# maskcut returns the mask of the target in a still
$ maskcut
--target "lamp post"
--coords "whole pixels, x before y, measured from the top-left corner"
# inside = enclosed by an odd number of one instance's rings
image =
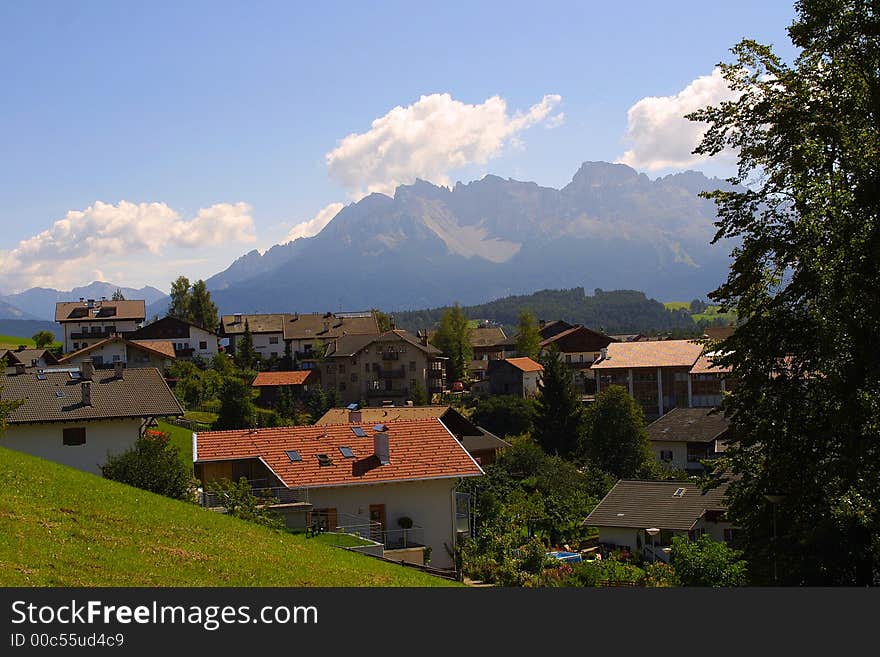
[[[773,533],[772,537],[773,549],[773,577],[774,585],[778,585],[777,554],[778,554],[777,537],[776,507],[785,499],[785,495],[773,494],[766,494],[764,498],[772,504],[773,528]]]
[[[656,559],[655,538],[661,531],[661,529],[654,527],[645,530],[647,534],[651,536],[652,554],[652,563],[655,563]]]

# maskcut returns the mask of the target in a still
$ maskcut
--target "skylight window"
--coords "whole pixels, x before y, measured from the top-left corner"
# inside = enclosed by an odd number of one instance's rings
[[[295,450],[289,450],[285,452],[291,462],[301,462],[302,458],[299,452]]]
[[[333,461],[327,454],[318,454],[317,457],[320,466],[327,466],[332,465]]]
[[[341,446],[343,447],[339,447],[339,449],[343,457],[348,458],[354,458],[354,456],[353,452],[351,448],[346,446]]]
[[[39,380],[46,380],[46,376],[44,372],[42,371],[38,371],[36,375],[36,379]]]
[[[56,390],[55,393],[56,397],[61,398],[65,397],[64,396],[64,391],[62,390]]]
[[[373,430],[377,432],[384,432],[388,430],[387,426],[383,424],[378,424],[374,426],[373,425]]]
[[[685,493],[685,488],[680,487],[678,488],[677,488],[673,495],[675,497],[682,497]]]
[[[77,380],[81,378],[81,373],[78,371],[72,371],[68,373],[71,379]]]
[[[352,428],[353,433],[358,437],[363,438],[367,437],[367,435],[361,427],[357,426]]]

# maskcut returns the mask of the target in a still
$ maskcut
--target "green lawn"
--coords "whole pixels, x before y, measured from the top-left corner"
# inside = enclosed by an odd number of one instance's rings
[[[192,452],[192,430],[163,421],[159,421],[158,429],[171,435],[171,443],[177,446],[180,450],[182,459],[187,466],[191,469],[193,465]]]
[[[13,349],[13,350],[17,349],[21,344],[29,348],[36,348],[36,344],[31,338],[27,338],[12,336],[0,335],[0,350]],[[60,347],[63,345],[59,342],[55,342],[50,345],[50,347]]]
[[[373,543],[353,534],[349,534],[332,532],[333,533],[323,533],[309,539],[324,544],[339,547],[355,547],[372,545]]]
[[[218,414],[209,412],[187,411],[184,416],[185,419],[207,425],[212,425],[218,420]]]
[[[679,309],[689,310],[690,306],[690,302],[665,302],[664,305],[667,310],[681,310]]]
[[[456,583],[326,545],[321,541],[270,529],[130,487],[37,458],[0,448],[0,586],[444,586]]]
[[[707,305],[705,313],[690,314],[693,321],[696,323],[702,320],[706,320],[710,322],[720,319],[722,319],[729,323],[735,323],[737,318],[736,313],[732,311],[725,313],[719,312],[719,306],[715,305]],[[671,311],[680,310],[684,310],[689,311],[690,306],[689,302],[664,302],[666,309]]]

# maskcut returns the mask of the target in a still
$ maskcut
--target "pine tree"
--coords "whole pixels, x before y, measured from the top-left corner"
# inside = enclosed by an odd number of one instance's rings
[[[256,416],[252,389],[247,382],[237,377],[226,377],[220,391],[220,400],[221,404],[218,419],[214,427],[219,430],[252,428],[255,424]]]
[[[584,427],[584,413],[580,398],[574,387],[570,370],[560,361],[558,349],[552,345],[543,354],[540,361],[544,369],[541,380],[538,386],[539,392],[536,403],[536,414],[534,422],[534,437],[547,453],[565,458],[573,456],[580,446]]]
[[[241,338],[236,342],[235,357],[235,363],[240,368],[248,370],[254,368],[258,359],[258,355],[254,347],[252,334],[250,330],[248,321],[246,318],[244,332]]]
[[[120,288],[117,288],[114,292],[111,297],[111,300],[116,301],[120,301],[125,300],[125,298]]]

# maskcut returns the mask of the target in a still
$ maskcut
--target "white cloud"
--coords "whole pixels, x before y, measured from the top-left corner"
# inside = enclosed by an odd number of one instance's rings
[[[345,205],[339,202],[335,202],[329,204],[323,208],[311,219],[295,225],[291,228],[284,241],[288,242],[301,237],[310,237],[320,232]]]
[[[81,284],[87,280],[103,280],[103,270],[130,269],[145,261],[158,265],[170,250],[215,247],[231,242],[253,242],[255,238],[250,206],[245,203],[223,203],[200,209],[192,220],[184,220],[179,213],[163,203],[133,203],[122,201],[115,205],[99,201],[84,210],[71,210],[48,229],[20,242],[10,251],[0,251],[0,282],[6,287],[19,289],[36,285],[58,287]]]
[[[560,95],[547,95],[525,113],[508,114],[506,100],[496,95],[479,104],[466,104],[445,93],[421,96],[418,101],[406,107],[397,106],[381,117],[374,120],[368,132],[348,134],[326,157],[330,175],[348,190],[353,200],[372,192],[391,193],[399,184],[410,184],[418,177],[438,184],[448,184],[447,172],[471,164],[483,164],[500,153],[505,144],[514,143],[518,133],[540,122],[558,125],[562,120],[562,114],[552,115],[553,110],[561,100]]]
[[[684,115],[709,105],[717,105],[722,101],[735,99],[736,95],[728,86],[721,74],[721,70],[716,67],[710,75],[698,77],[677,94],[669,96],[642,98],[628,109],[628,125],[624,140],[630,148],[622,155],[618,161],[638,169],[653,171],[671,168],[685,168],[706,160],[705,156],[691,155],[705,131],[707,125],[684,119]],[[727,151],[722,157],[732,157]]]

